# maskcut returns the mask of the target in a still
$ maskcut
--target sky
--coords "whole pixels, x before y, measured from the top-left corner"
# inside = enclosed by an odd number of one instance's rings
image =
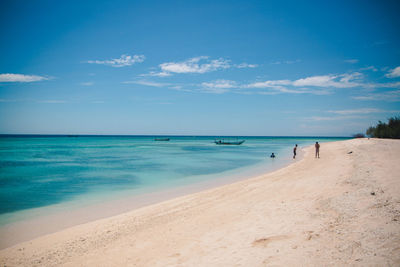
[[[400,114],[400,3],[396,1],[193,1],[73,1],[43,1],[1,0],[0,5],[0,134],[88,134],[167,135],[348,136],[361,132],[378,122]]]

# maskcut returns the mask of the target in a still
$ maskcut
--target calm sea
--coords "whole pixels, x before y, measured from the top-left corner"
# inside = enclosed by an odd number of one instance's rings
[[[205,137],[169,136],[170,141],[155,141],[153,136],[0,136],[0,225],[10,222],[10,215],[56,204],[72,202],[77,199],[82,200],[101,201],[111,196],[117,196],[121,193],[128,194],[140,194],[146,192],[152,192],[165,188],[219,178],[234,173],[246,173],[253,169],[266,170],[280,164],[284,164],[290,160],[292,148],[295,143],[302,147],[312,144],[316,141],[324,142],[348,139],[346,138],[307,137],[237,137],[246,140],[242,145],[236,146],[215,145],[214,140],[222,137]],[[273,151],[277,156],[274,160],[268,157]],[[226,140],[233,139],[225,136]]]

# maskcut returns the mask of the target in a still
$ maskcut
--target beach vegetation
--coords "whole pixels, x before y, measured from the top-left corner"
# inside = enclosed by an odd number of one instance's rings
[[[366,131],[366,134],[371,137],[380,138],[389,138],[400,139],[400,116],[396,117],[393,117],[389,118],[387,123],[380,121],[379,120],[377,126],[373,126],[369,127]]]
[[[365,138],[365,135],[362,133],[356,133],[358,134],[354,134],[353,137],[354,138]]]

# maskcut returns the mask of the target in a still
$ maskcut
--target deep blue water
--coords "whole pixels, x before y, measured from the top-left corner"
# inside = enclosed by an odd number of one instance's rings
[[[343,140],[348,138],[296,137],[238,137],[246,140],[244,144],[237,146],[224,146],[213,144],[214,140],[219,137],[204,137],[170,136],[170,142],[154,141],[154,136],[80,136],[76,137],[60,136],[0,136],[0,215],[35,208],[61,203],[85,195],[108,194],[130,189],[135,190],[145,189],[152,191],[159,187],[165,187],[194,182],[206,179],[216,179],[216,174],[234,170],[239,171],[261,163],[267,166],[272,162],[268,156],[273,152],[277,155],[276,161],[290,158],[292,147],[297,143],[300,147],[312,144],[316,141],[324,142],[329,141]]]

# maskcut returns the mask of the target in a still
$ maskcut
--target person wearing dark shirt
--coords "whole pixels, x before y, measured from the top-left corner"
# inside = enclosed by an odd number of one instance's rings
[[[317,158],[318,157],[319,159],[319,154],[320,144],[317,142],[316,141],[315,148],[315,157]]]

